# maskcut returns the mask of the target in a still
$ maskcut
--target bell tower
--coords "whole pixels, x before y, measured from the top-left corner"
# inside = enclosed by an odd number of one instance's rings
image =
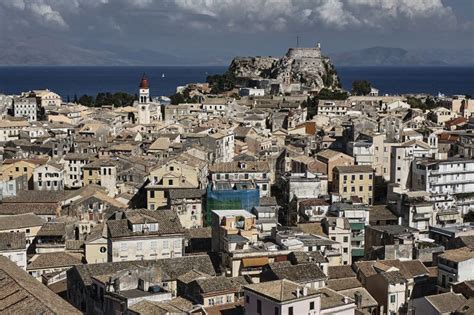
[[[150,102],[149,85],[148,80],[145,74],[143,74],[139,87],[138,113],[138,123],[141,124],[150,124],[151,120],[150,106]]]
[[[149,97],[149,85],[148,80],[145,73],[144,73],[140,82],[139,89],[139,104],[144,104],[149,103],[150,98]]]

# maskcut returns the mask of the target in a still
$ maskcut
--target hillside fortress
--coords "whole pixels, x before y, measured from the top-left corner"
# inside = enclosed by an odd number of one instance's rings
[[[229,68],[238,78],[241,85],[251,87],[258,86],[262,88],[269,89],[274,93],[278,90],[278,93],[284,93],[300,91],[303,92],[317,92],[323,88],[336,89],[340,87],[339,79],[335,70],[329,58],[322,55],[319,42],[315,47],[305,48],[289,48],[288,52],[281,58],[275,57],[264,57],[260,56],[252,57],[238,57],[233,60]]]

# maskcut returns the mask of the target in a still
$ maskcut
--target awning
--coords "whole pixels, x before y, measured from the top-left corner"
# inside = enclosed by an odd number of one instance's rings
[[[256,258],[244,258],[242,259],[242,263],[244,268],[253,267],[261,267],[268,264],[269,262],[268,257],[260,257]]]

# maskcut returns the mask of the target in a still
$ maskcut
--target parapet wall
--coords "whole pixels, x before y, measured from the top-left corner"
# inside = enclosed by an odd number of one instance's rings
[[[320,48],[315,47],[313,48],[290,48],[287,53],[286,56],[289,58],[295,59],[308,58],[321,58],[321,52]]]

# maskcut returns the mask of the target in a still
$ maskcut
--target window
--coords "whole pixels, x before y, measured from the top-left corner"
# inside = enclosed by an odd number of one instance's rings
[[[348,253],[348,248],[343,248],[343,252],[346,253]]]
[[[362,180],[363,180],[363,176],[364,177],[362,173],[360,176],[359,174],[359,179]]]
[[[173,180],[171,179],[168,180],[168,185],[172,186],[173,184]]]
[[[279,309],[280,308],[276,307],[274,309],[274,315],[279,315]]]
[[[288,310],[288,314],[290,315],[294,315],[293,308],[294,307],[289,307]]]
[[[143,249],[143,247],[142,242],[137,242],[137,251],[142,251]]]
[[[155,198],[155,191],[150,191],[150,198]]]
[[[344,242],[348,242],[348,236],[344,236],[343,240]]]
[[[355,179],[355,175],[352,175],[351,178],[352,181],[356,180]]]
[[[169,244],[168,240],[164,240],[163,243],[163,249],[168,249],[169,248]]]
[[[347,179],[347,175],[344,175],[343,178],[345,182]]]
[[[315,306],[315,304],[313,300],[311,303],[310,301],[310,308],[309,306],[310,310],[314,310]]]
[[[359,191],[362,192],[363,190],[363,186],[359,186]]]
[[[221,179],[221,175],[220,174],[216,174],[216,179],[219,180]]]
[[[351,187],[351,192],[355,192],[355,187]]]
[[[391,295],[390,296],[390,303],[395,303],[396,297],[396,296],[397,295],[393,294]]]
[[[261,314],[262,310],[262,305],[261,300],[257,299],[257,314]]]
[[[227,303],[232,303],[233,302],[232,295],[227,295],[226,299]]]

